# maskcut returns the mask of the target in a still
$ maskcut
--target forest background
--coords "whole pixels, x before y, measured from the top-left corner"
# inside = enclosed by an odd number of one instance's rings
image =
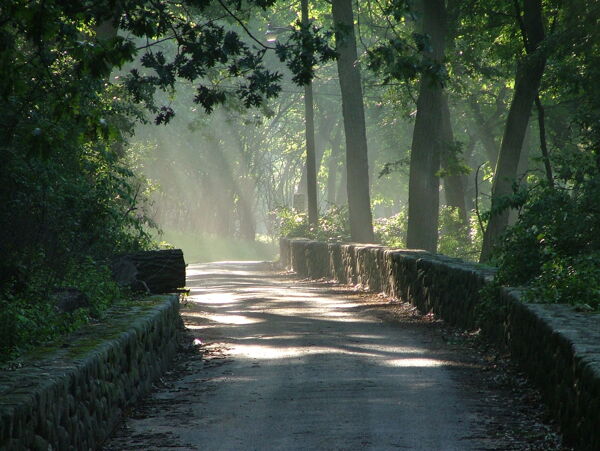
[[[528,286],[529,299],[575,303],[582,310],[597,311],[600,305],[600,118],[600,7],[597,1],[522,0],[363,0],[310,1],[307,22],[301,22],[301,3],[260,0],[51,1],[3,1],[0,10],[0,153],[0,336],[3,360],[14,358],[34,345],[101,317],[107,308],[128,295],[111,280],[109,262],[115,254],[171,244],[184,249],[188,261],[273,257],[278,236],[304,236],[327,240],[376,241],[390,246],[419,248],[498,266],[498,283]],[[89,306],[67,314],[58,312],[51,297],[59,287],[75,287],[88,295]],[[315,181],[306,168],[306,88],[309,82],[314,97]],[[315,184],[319,222],[305,213],[306,191]]]

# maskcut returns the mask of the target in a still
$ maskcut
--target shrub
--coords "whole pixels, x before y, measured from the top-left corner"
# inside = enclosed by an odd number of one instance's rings
[[[38,344],[50,341],[73,331],[95,318],[101,318],[105,311],[116,302],[126,298],[112,278],[109,268],[90,259],[86,258],[82,261],[73,260],[69,263],[65,277],[59,278],[51,271],[38,270],[29,280],[29,284],[25,290],[15,290],[11,287],[6,287],[0,295],[0,338],[2,345],[0,349],[0,362],[5,362],[18,357]],[[89,307],[81,308],[71,313],[59,313],[51,299],[51,292],[54,287],[72,287],[80,290],[88,296],[90,303]]]
[[[378,218],[374,220],[374,231],[377,242],[390,247],[402,248],[406,246],[406,234],[408,217],[406,209],[405,209],[400,212],[392,216],[385,218]]]
[[[319,219],[319,227],[315,229],[309,225],[307,214],[288,207],[280,207],[273,212],[278,218],[276,231],[278,231],[280,236],[291,238],[296,237],[301,237],[324,241],[350,241],[350,233],[347,207],[331,206],[326,212],[322,213]]]
[[[590,177],[575,185],[551,187],[541,184],[532,187],[522,209],[517,223],[507,230],[501,245],[496,251],[493,262],[499,267],[498,279],[501,283],[513,285],[523,285],[529,288],[526,299],[542,302],[557,302],[575,304],[586,308],[600,309],[600,223],[598,219],[600,211],[597,200],[600,196],[600,176]]]
[[[464,223],[460,216],[459,209],[447,206],[441,208],[439,221],[438,236],[438,253],[470,261],[476,261],[480,255],[482,240],[482,234],[474,211],[470,213],[468,225]]]

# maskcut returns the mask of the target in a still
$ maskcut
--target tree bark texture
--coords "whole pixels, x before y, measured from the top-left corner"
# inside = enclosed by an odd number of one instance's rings
[[[315,170],[317,178],[322,164],[324,153],[327,147],[327,144],[330,140],[330,135],[335,123],[335,119],[333,117],[329,118],[323,115],[317,118],[318,125],[315,132]],[[305,162],[300,181],[297,188],[297,193],[307,193],[307,181],[306,160]]]
[[[338,54],[337,63],[342,99],[346,148],[347,189],[351,234],[352,240],[356,242],[373,242],[374,238],[370,203],[368,159],[365,119],[360,72],[357,66],[357,54],[352,6],[352,0],[332,0],[332,12],[336,33],[336,50]]]
[[[534,100],[537,95],[546,62],[546,57],[539,47],[544,38],[544,31],[541,0],[528,0],[524,2],[523,26],[526,33],[528,46],[531,52],[518,66],[515,81],[515,88],[506,123],[492,188],[492,214],[484,235],[480,262],[488,262],[495,246],[508,225],[509,215],[508,209],[496,212],[500,199],[511,194],[513,181],[515,181],[523,142],[531,113]]]
[[[545,110],[538,93],[535,99],[535,102],[538,113],[538,125],[540,141],[540,148],[542,155],[546,174],[546,178],[548,183],[550,187],[554,188],[554,179],[553,172],[549,155],[546,136],[546,129]]]
[[[314,121],[313,97],[312,82],[304,87],[305,93],[305,114],[306,136],[306,186],[309,223],[314,226],[318,226],[317,181],[317,170],[315,150]]]
[[[348,203],[348,199],[347,195],[348,191],[347,186],[347,174],[348,172],[346,168],[345,161],[342,157],[341,160],[343,164],[340,173],[340,181],[337,189],[336,198],[336,205],[341,206],[346,206]]]
[[[338,166],[341,154],[341,123],[337,128],[336,134],[331,141],[331,151],[328,163],[327,192],[327,203],[333,206],[336,202],[336,190]]]
[[[448,206],[458,209],[460,218],[463,224],[468,224],[468,220],[466,204],[465,188],[461,174],[451,174],[444,177],[443,181],[446,198],[446,202]],[[454,138],[450,117],[450,113],[447,96],[442,94],[442,116],[441,120],[442,144],[442,164],[444,168],[452,167],[456,156],[450,154],[453,150]]]
[[[526,175],[529,169],[529,157],[532,147],[532,132],[530,123],[528,123],[525,134],[517,167],[516,180],[520,188],[525,188],[526,190],[527,184]],[[509,208],[508,226],[514,225],[518,219],[519,213],[518,209]]]
[[[494,136],[486,120],[484,118],[478,103],[477,104],[475,99],[470,102],[471,110],[474,116],[473,125],[480,141],[483,146],[489,161],[493,165],[497,163],[499,154],[498,149]]]
[[[308,218],[310,224],[314,227],[318,227],[317,183],[317,171],[315,151],[314,112],[314,107],[312,82],[309,82],[304,88],[305,118],[306,154],[306,171]],[[303,26],[308,26],[308,0],[301,0],[301,17]]]
[[[407,247],[436,252],[438,237],[439,207],[439,178],[437,174],[440,167],[440,152],[442,140],[442,99],[443,89],[441,81],[425,74],[421,81],[410,158],[409,198],[407,240]],[[444,54],[446,21],[444,0],[424,0],[422,4],[423,14],[423,32],[429,36],[432,52],[425,57],[438,64],[442,63]]]

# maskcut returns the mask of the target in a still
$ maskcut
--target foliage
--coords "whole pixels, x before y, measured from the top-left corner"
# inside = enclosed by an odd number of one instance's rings
[[[555,58],[549,58],[547,73],[542,86],[545,96],[542,100],[547,110],[546,133],[552,151],[550,160],[554,174],[553,187],[533,173],[528,178],[527,185],[515,186],[513,195],[500,202],[499,209],[511,207],[520,209],[519,219],[506,233],[493,261],[499,268],[498,279],[500,283],[526,286],[526,299],[538,302],[557,302],[575,304],[587,309],[599,310],[598,292],[600,285],[600,271],[598,263],[598,217],[597,198],[600,193],[598,155],[598,118],[600,92],[597,88],[598,60],[597,44],[600,38],[595,27],[589,27],[589,15],[594,14],[584,2],[575,2],[554,11],[559,24],[546,43],[548,51],[556,52]]]
[[[7,113],[4,117],[7,121],[0,124],[2,163],[0,167],[0,228],[3,232],[0,236],[0,295],[3,341],[0,359],[12,357],[38,343],[68,332],[87,321],[92,313],[97,315],[112,303],[116,294],[106,270],[87,262],[103,262],[115,253],[148,247],[151,241],[145,227],[152,224],[146,213],[141,193],[145,181],[133,173],[123,155],[125,145],[122,134],[126,134],[140,112],[126,100],[126,94],[118,89],[100,90],[100,80],[85,76],[76,81],[70,80],[68,74],[77,67],[73,60],[66,58],[51,67],[50,77],[57,78],[42,87],[21,85],[22,80],[7,76],[0,84],[11,93],[0,100]],[[81,310],[59,316],[49,298],[54,287],[81,286],[93,303],[89,311]],[[18,76],[24,78],[47,80],[47,76],[39,66],[42,62],[29,55],[27,46],[22,45],[20,59],[31,58],[31,65],[24,65]]]
[[[445,206],[440,210],[439,231],[438,252],[448,256],[460,258],[469,261],[477,261],[481,250],[482,234],[474,211],[469,218],[469,224],[465,224],[460,217],[460,213],[457,208]]]
[[[90,301],[89,307],[78,309],[71,313],[60,313],[51,301],[49,302],[48,286],[57,282],[53,274],[49,271],[38,270],[25,290],[16,292],[7,286],[0,295],[0,339],[2,343],[0,350],[0,363],[18,357],[24,352],[41,343],[47,342],[73,331],[92,320],[101,318],[104,312],[117,301],[126,299],[126,293],[122,293],[112,278],[109,268],[88,258],[83,261],[71,261],[68,266],[66,275],[59,285],[75,288],[86,294]]]
[[[276,227],[279,235],[288,238],[297,238],[301,237],[308,238],[310,234],[307,214],[304,212],[300,212],[295,209],[287,207],[279,207],[274,210],[273,214],[277,219],[277,225]]]
[[[545,261],[536,277],[530,283],[526,298],[533,302],[558,303],[567,303],[575,305],[582,311],[600,311],[600,252],[596,251],[573,256],[555,257]]]
[[[460,218],[459,211],[455,208],[444,206],[441,210],[440,215],[438,252],[445,255],[473,261],[477,259],[481,245],[481,235],[474,212],[471,216],[469,225],[464,224]],[[405,248],[407,224],[408,219],[406,208],[393,216],[376,219],[374,223],[375,234],[378,242],[386,246],[400,248]]]
[[[415,80],[420,74],[424,74],[433,79],[441,79],[445,77],[445,68],[431,59],[431,46],[429,36],[415,31],[417,18],[408,3],[402,0],[378,3],[379,11],[375,14],[385,20],[390,29],[380,41],[367,50],[368,58],[368,66],[371,71],[382,75],[386,84],[392,81],[408,81]]]
[[[303,26],[301,22],[297,20],[296,28],[292,30],[289,38],[285,44],[276,43],[276,53],[281,62],[289,61],[288,66],[294,74],[292,80],[299,85],[304,85],[310,82],[314,77],[314,68],[319,63],[324,63],[335,59],[336,55],[335,51],[329,47],[329,42],[332,36],[330,31],[326,32],[321,35],[321,29],[313,26]],[[297,44],[289,45],[294,42]]]
[[[196,83],[194,101],[208,111],[234,97],[243,108],[259,106],[279,93],[282,75],[266,68],[264,58],[269,49],[250,35],[242,20],[252,8],[263,10],[275,3],[271,0],[255,0],[247,2],[212,1],[154,2],[100,0],[96,2],[67,2],[53,0],[41,2],[4,2],[0,12],[0,106],[4,112],[0,121],[0,206],[0,296],[2,323],[7,325],[3,351],[4,356],[73,328],[108,307],[117,295],[103,266],[116,253],[152,247],[149,231],[153,226],[146,197],[150,184],[140,173],[133,146],[127,145],[137,123],[146,122],[147,111],[154,115],[156,125],[169,122],[175,113],[171,103],[178,82]],[[278,55],[301,83],[313,74],[312,65],[334,56],[327,44],[328,36],[312,26],[291,35],[287,50],[278,45]],[[92,309],[58,317],[49,298],[53,288],[79,285],[91,299]],[[222,82],[227,79],[233,84],[224,89]],[[115,78],[110,75],[116,69],[123,69]],[[156,91],[167,93],[159,99]]]
[[[199,259],[244,256],[249,248],[266,256],[270,251],[241,238],[263,233],[341,241],[349,239],[346,208],[332,207],[322,215],[318,229],[310,229],[305,215],[289,208],[278,208],[275,219],[257,223],[256,218],[290,201],[302,178],[304,142],[302,91],[297,87],[317,75],[314,81],[317,146],[330,165],[321,164],[318,182],[329,190],[327,201],[344,204],[339,87],[326,27],[331,25],[330,3],[311,3],[312,23],[303,27],[294,8],[271,0],[135,1],[47,2],[6,1],[0,9],[0,181],[0,321],[8,355],[99,315],[119,295],[103,266],[114,253],[151,247],[153,219],[178,232]],[[376,213],[375,232],[382,245],[405,246],[407,177],[417,81],[425,76],[445,83],[455,141],[438,176],[461,175],[482,164],[487,170],[482,180],[464,177],[468,202],[477,196],[478,207],[486,208],[501,136],[514,87],[514,69],[525,54],[517,17],[521,2],[464,1],[448,3],[447,52],[443,66],[431,62],[429,37],[416,32],[420,13],[404,0],[357,3],[357,37],[363,47],[358,63],[372,68],[363,74],[369,133],[369,165],[381,171],[371,185]],[[598,8],[594,1],[542,1],[548,36],[541,48],[549,59],[539,95],[546,112],[545,134],[556,180],[554,189],[538,182],[540,122],[529,119],[530,176],[513,194],[495,205],[496,209],[519,208],[521,215],[495,256],[504,283],[529,285],[531,297],[598,307],[598,171],[600,164],[600,116]],[[457,211],[443,207],[440,218],[439,252],[474,260],[482,241],[474,215],[463,225]],[[47,299],[53,287],[78,286],[92,298],[92,309],[59,318]],[[271,19],[285,30],[285,43],[266,44],[259,38]],[[290,84],[270,64],[280,60],[290,73]],[[154,185],[141,172],[162,185],[154,194],[154,206],[146,198]],[[164,127],[148,131],[146,114]],[[134,129],[139,142],[129,145]]]
[[[346,206],[340,207],[333,205],[319,218],[319,226],[315,235],[315,239],[325,241],[350,241],[350,232],[348,214],[348,209]]]
[[[287,207],[280,207],[276,209],[274,213],[278,219],[278,228],[280,236],[291,238],[298,237],[308,238],[320,241],[350,241],[350,232],[348,222],[348,212],[346,207],[331,206],[326,212],[321,214],[319,218],[319,226],[316,228],[309,226],[307,214]]]
[[[597,310],[600,306],[600,233],[599,213],[597,200],[600,195],[600,176],[592,175],[580,184],[551,188],[542,183],[531,188],[527,199],[524,203],[517,223],[507,231],[502,245],[496,254],[494,262],[500,267],[498,278],[501,283],[523,285],[530,287],[527,297],[538,302],[562,302],[590,306]]]
[[[389,247],[402,248],[406,247],[406,234],[408,217],[406,208],[402,210],[402,211],[392,216],[385,218],[378,218],[374,220],[374,231],[377,242]]]
[[[148,107],[157,112],[156,124],[167,123],[176,114],[169,104],[157,109],[148,93],[157,88],[164,90],[173,90],[178,79],[197,82],[195,101],[209,113],[232,96],[240,99],[247,108],[260,106],[280,93],[282,75],[265,67],[263,59],[267,50],[274,50],[281,61],[286,63],[296,83],[305,84],[313,77],[313,65],[333,58],[334,54],[328,44],[329,38],[327,34],[321,36],[319,27],[302,27],[298,22],[286,44],[278,44],[273,48],[267,46],[251,34],[241,21],[237,14],[247,14],[243,7],[253,6],[264,9],[273,5],[273,0],[256,0],[245,3],[237,2],[230,5],[220,1],[210,7],[213,2],[182,2],[190,11],[162,0],[158,5],[148,5],[136,1],[126,2],[120,26],[137,37],[151,38],[157,40],[170,39],[176,41],[176,51],[173,55],[153,48],[153,43],[146,46],[141,62],[144,68],[152,69],[151,74],[145,74],[134,68],[126,78],[126,85],[138,101],[145,101]],[[222,78],[239,78],[239,82],[233,91],[222,87],[219,82],[213,84],[211,74],[223,70]],[[220,18],[223,13],[223,9],[231,22],[241,23],[253,44],[248,44],[242,35]]]
[[[285,207],[280,207],[274,213],[278,219],[280,236],[308,238],[323,241],[349,241],[350,237],[347,225],[347,209],[334,207],[321,216],[319,231],[314,230],[309,226],[306,213]],[[480,250],[481,242],[481,234],[476,225],[476,220],[473,213],[470,226],[462,224],[457,210],[449,207],[443,207],[440,219],[440,253],[450,256],[471,260],[476,260]],[[407,220],[407,211],[405,209],[391,217],[377,218],[374,222],[374,229],[376,241],[385,246],[396,248],[405,248]]]

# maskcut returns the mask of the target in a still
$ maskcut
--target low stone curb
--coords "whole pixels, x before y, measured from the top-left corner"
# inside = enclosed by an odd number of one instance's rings
[[[566,440],[583,450],[600,450],[600,319],[599,315],[576,312],[570,305],[532,304],[521,302],[521,291],[513,288],[499,288],[494,292],[495,301],[493,306],[483,306],[481,289],[492,284],[495,269],[419,250],[405,250],[389,249],[382,246],[346,243],[321,243],[304,239],[284,239],[280,239],[280,263],[303,277],[332,279],[342,283],[359,284],[366,289],[409,302],[423,313],[433,312],[449,323],[468,330],[481,328],[484,334],[501,347],[509,350],[513,358],[539,387],[549,408],[561,426],[561,430]],[[486,315],[480,316],[485,309]]]
[[[177,349],[177,338],[181,323],[178,296],[152,296],[136,305],[111,309],[106,321],[88,326],[68,338],[62,348],[42,348],[28,358],[20,369],[0,371],[0,450],[80,450],[97,449],[113,430],[126,407],[134,402],[151,388],[153,380],[166,370]]]

